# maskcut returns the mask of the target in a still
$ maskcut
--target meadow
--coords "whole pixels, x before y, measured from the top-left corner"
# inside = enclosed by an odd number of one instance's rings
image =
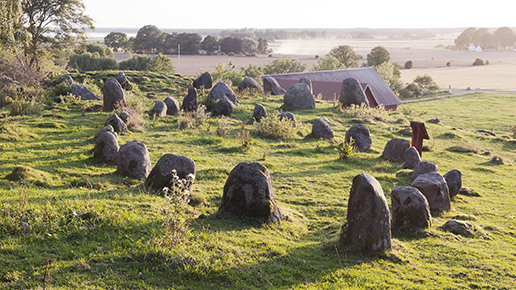
[[[233,118],[205,118],[194,128],[182,128],[186,115],[152,118],[144,114],[159,100],[171,95],[181,102],[191,81],[177,76],[141,73],[125,73],[138,89],[128,95],[129,103],[138,108],[145,117],[144,129],[119,136],[119,145],[136,139],[146,144],[153,164],[165,153],[187,156],[197,163],[197,175],[188,204],[168,202],[160,193],[145,186],[143,180],[126,177],[116,172],[116,166],[93,158],[94,136],[113,112],[84,112],[96,102],[81,102],[69,97],[58,103],[47,103],[43,114],[33,117],[8,115],[3,107],[0,116],[0,289],[127,289],[443,289],[513,289],[516,277],[516,190],[513,177],[516,152],[513,135],[515,95],[480,93],[401,105],[397,111],[358,108],[341,110],[333,102],[317,101],[315,110],[294,111],[298,122],[295,136],[286,140],[259,136],[251,118],[254,105],[260,102],[273,116],[282,104],[282,97],[249,92],[237,93],[240,104],[235,110]],[[384,160],[381,156],[385,144],[392,138],[409,138],[409,120],[425,121],[431,139],[426,141],[422,159],[438,163],[441,175],[455,168],[463,173],[463,186],[473,189],[478,194],[455,196],[450,212],[433,213],[431,228],[424,230],[392,231],[392,251],[369,253],[340,242],[341,226],[346,222],[347,202],[353,176],[366,172],[379,180],[390,206],[390,191],[396,186],[411,186],[410,172],[402,164]],[[260,223],[253,219],[218,212],[224,184],[230,171],[240,162],[260,162],[268,168],[278,205],[289,218],[278,225]],[[360,122],[371,130],[373,149],[356,153],[343,161],[335,149],[342,143],[347,129]],[[318,139],[310,135],[312,120],[326,116],[335,133],[336,139]],[[474,235],[468,238],[443,230],[442,225],[450,219],[465,220],[474,225]],[[6,180],[16,166],[31,167],[34,174],[16,181]],[[100,85],[100,79],[113,76],[117,73],[78,75]],[[504,164],[491,164],[492,157],[500,157]],[[481,133],[479,129],[493,131],[497,136]],[[242,132],[248,132],[251,138],[243,141]],[[200,90],[200,99],[209,92]],[[427,122],[437,117],[440,123]]]

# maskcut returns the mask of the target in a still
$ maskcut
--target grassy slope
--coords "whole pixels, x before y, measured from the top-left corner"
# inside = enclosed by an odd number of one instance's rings
[[[92,158],[93,137],[110,113],[80,113],[80,105],[55,105],[55,120],[50,112],[40,118],[8,118],[0,121],[16,126],[17,131],[3,129],[0,139],[0,176],[7,176],[16,165],[29,166],[49,174],[45,187],[2,180],[0,187],[0,288],[80,288],[273,289],[410,288],[414,289],[511,288],[516,277],[516,228],[514,214],[516,207],[513,173],[514,147],[507,139],[475,133],[473,129],[492,129],[508,136],[515,96],[481,94],[444,99],[402,107],[395,113],[372,111],[332,113],[333,103],[318,103],[316,110],[295,112],[300,124],[299,137],[281,141],[253,136],[254,143],[249,150],[242,150],[241,145],[234,137],[242,121],[248,121],[255,103],[263,103],[270,113],[279,109],[281,97],[239,96],[240,104],[235,113],[236,119],[227,120],[234,128],[228,136],[218,137],[215,132],[221,119],[212,119],[196,130],[179,130],[177,117],[148,120],[144,131],[120,136],[119,145],[134,140],[143,141],[148,147],[153,165],[165,152],[191,157],[197,163],[198,173],[192,196],[197,203],[178,213],[139,181],[118,175],[114,165],[106,165]],[[340,227],[345,222],[347,201],[352,178],[364,171],[379,179],[390,205],[390,190],[397,185],[409,186],[411,182],[403,165],[384,161],[380,156],[386,142],[395,137],[410,138],[397,133],[412,120],[426,121],[437,116],[444,124],[426,124],[432,140],[424,142],[432,149],[423,153],[423,159],[438,162],[441,174],[457,167],[463,174],[463,186],[474,188],[482,197],[460,196],[452,200],[452,211],[434,215],[432,228],[422,232],[406,233],[393,232],[393,250],[387,253],[365,254],[337,244]],[[232,167],[242,161],[258,161],[267,166],[271,174],[276,198],[290,219],[279,225],[262,225],[251,219],[216,214],[225,181]],[[358,120],[368,126],[373,137],[373,150],[342,161],[335,150],[348,128]],[[328,117],[337,137],[334,141],[308,138],[312,121],[321,116]],[[443,231],[440,227],[451,218],[471,221],[477,229],[473,238],[467,238]],[[170,93],[180,99],[187,84],[176,79],[168,83],[172,90],[156,94],[159,99]],[[178,233],[169,229],[168,219],[184,220],[190,216],[194,218],[187,231]],[[137,97],[152,91],[153,77],[141,81]],[[97,212],[102,219],[83,221],[74,215],[90,210]],[[452,146],[476,149],[478,153],[461,153],[448,150]],[[506,165],[492,165],[489,161],[492,155],[502,156]],[[486,110],[485,102],[494,113],[482,115]],[[21,228],[21,222],[27,222],[31,228]],[[145,103],[150,110],[155,99]],[[253,126],[248,122],[245,128],[253,132]]]

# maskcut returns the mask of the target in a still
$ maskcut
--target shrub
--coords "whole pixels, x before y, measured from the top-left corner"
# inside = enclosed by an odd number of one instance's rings
[[[283,57],[270,62],[265,66],[264,70],[265,74],[280,74],[285,73],[302,72],[306,69],[306,65],[301,63],[298,59],[294,58],[291,58]]]
[[[235,66],[230,60],[227,67],[222,63],[217,64],[216,67],[215,72],[211,73],[214,81],[217,83],[217,82],[222,81],[226,83],[230,86],[233,85],[237,85],[242,81],[244,77],[242,74],[235,71]]]
[[[65,83],[61,83],[57,85],[51,90],[50,95],[52,97],[60,96],[64,96],[71,93],[72,89],[71,85]]]
[[[343,141],[342,144],[340,144],[338,148],[335,148],[336,151],[338,151],[339,157],[339,159],[344,160],[350,158],[353,154],[353,147],[354,141],[352,140],[351,142],[347,142]]]
[[[124,70],[145,71],[147,70],[148,65],[151,60],[151,58],[146,56],[147,55],[133,55],[132,57],[124,61],[120,62],[119,67],[119,69]]]
[[[164,57],[161,53],[151,59],[147,66],[147,70],[152,72],[165,73],[173,74],[175,70],[175,68],[172,64],[172,60],[165,56]]]
[[[114,70],[118,68],[117,62],[114,58],[110,57],[104,57],[100,56],[97,52],[92,53],[88,52],[83,52],[85,53],[71,55],[67,66],[80,70],[85,71],[110,70]]]
[[[239,130],[235,135],[235,139],[241,144],[241,149],[245,151],[249,149],[252,145],[253,141],[252,138],[251,133],[249,130],[245,129],[245,122],[242,122],[241,126]]]
[[[207,121],[209,117],[206,112],[206,107],[202,105],[198,107],[197,111],[193,112],[189,112],[179,118],[178,125],[180,129],[195,129],[199,127]]]
[[[12,101],[10,109],[10,115],[12,116],[25,115],[40,115],[43,110],[42,104],[41,103],[34,100],[34,99],[30,100],[20,99],[16,99]]]
[[[264,118],[262,118],[260,122],[255,122],[254,125],[257,135],[281,140],[294,138],[296,130],[292,125],[291,121],[286,118],[281,120],[276,116],[269,115]]]
[[[227,118],[221,118],[219,122],[219,124],[216,130],[216,132],[217,136],[221,137],[225,136],[229,134],[232,128],[232,127],[228,122]]]
[[[451,62],[447,62],[446,65],[447,67],[451,67]]]
[[[413,96],[417,96],[421,95],[421,87],[417,83],[413,82],[409,84],[408,84],[406,88],[406,90],[410,91],[411,92]]]
[[[476,58],[476,59],[473,63],[474,66],[479,66],[484,65],[484,61],[482,59],[478,58]]]
[[[406,62],[404,66],[406,68],[404,69],[409,69],[413,68],[413,62],[410,60]]]

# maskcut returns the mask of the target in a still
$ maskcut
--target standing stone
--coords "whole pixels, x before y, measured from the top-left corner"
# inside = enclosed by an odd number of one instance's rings
[[[262,88],[260,84],[254,79],[250,77],[246,77],[239,83],[238,88],[238,90],[241,91],[246,89],[257,90],[261,90]]]
[[[414,179],[418,177],[419,175],[431,172],[436,172],[438,171],[438,167],[437,163],[428,161],[420,161],[415,167],[412,173],[412,178]]]
[[[237,165],[230,173],[224,187],[222,201],[219,210],[233,213],[233,214],[249,216],[268,222],[280,223],[284,218],[278,206],[274,195],[270,176],[266,167],[259,163],[252,163],[242,162]]]
[[[103,133],[108,131],[113,132],[114,132],[114,128],[110,125],[105,125],[94,137],[95,140]]]
[[[313,94],[312,81],[307,77],[302,77],[299,79],[299,83],[304,83],[308,86],[311,93]]]
[[[112,131],[106,131],[101,133],[95,141],[94,157],[102,159],[106,163],[110,163],[116,160],[117,155],[119,150],[118,139],[118,134]]]
[[[315,120],[314,121],[312,127],[312,134],[316,137],[320,137],[330,139],[335,138],[334,133],[331,127],[327,122],[327,120],[324,116]]]
[[[265,108],[262,104],[256,104],[253,111],[253,119],[257,121],[258,122],[260,122],[262,118],[264,118],[267,116],[267,112]]]
[[[414,169],[417,165],[417,164],[421,162],[421,158],[419,154],[419,153],[415,147],[411,146],[405,152],[404,156],[405,168],[410,169]]]
[[[227,100],[232,103],[234,107],[238,107],[238,100],[235,94],[231,88],[225,83],[223,82],[219,82],[212,88],[208,95],[208,98],[210,98],[214,100]]]
[[[444,178],[439,173],[435,172],[431,172],[429,173],[421,174],[414,180],[411,186],[418,189],[426,198],[432,211],[447,211],[451,209],[451,205],[448,187]]]
[[[417,189],[412,187],[399,186],[392,189],[391,195],[392,215],[392,227],[395,228],[401,229],[412,226],[422,228],[427,228],[431,226],[431,219],[430,208],[427,200],[423,194]]]
[[[224,100],[218,100],[218,101],[215,105],[212,111],[212,115],[213,117],[218,116],[222,116],[231,117],[234,109],[234,104],[227,99],[222,99]]]
[[[162,101],[157,101],[155,105],[151,111],[151,115],[158,117],[163,117],[167,115],[167,111],[168,109],[166,104]]]
[[[341,90],[339,98],[339,102],[344,106],[347,107],[351,105],[359,105],[364,104],[369,108],[369,103],[367,98],[358,80],[354,78],[347,78],[342,81]]]
[[[277,116],[280,120],[287,119],[292,123],[293,127],[297,127],[297,122],[294,114],[290,112],[282,112]]]
[[[212,75],[208,72],[204,72],[203,74],[196,79],[194,80],[193,85],[196,89],[201,89],[199,88],[203,87],[206,89],[211,89],[213,85],[213,80]]]
[[[148,150],[144,143],[135,140],[120,146],[118,154],[116,159],[117,169],[121,174],[127,175],[136,178],[146,178],[149,174],[152,167]]]
[[[166,98],[165,97],[164,103],[166,104],[167,110],[166,114],[169,115],[178,115],[180,110],[179,102],[174,98],[170,96]]]
[[[307,85],[303,83],[297,83],[290,86],[284,96],[283,103],[284,101],[283,108],[286,110],[315,109],[315,101],[312,93]]]
[[[369,129],[365,126],[361,124],[356,124],[346,131],[345,140],[348,143],[348,145],[352,138],[354,141],[353,147],[361,151],[366,151],[370,149],[372,144],[372,140],[371,138]]]
[[[107,118],[105,122],[105,126],[110,125],[113,127],[114,132],[118,133],[119,134],[128,133],[128,129],[127,125],[123,121],[117,114],[112,114],[111,116]]]
[[[284,95],[285,93],[285,91],[273,77],[268,76],[264,78],[263,79],[263,85],[264,91],[265,93],[269,93],[272,95]]]
[[[81,98],[81,100],[100,100],[101,98],[100,96],[94,93],[85,86],[84,85],[72,84],[72,89],[71,94]]]
[[[198,104],[197,99],[197,89],[194,87],[189,87],[188,90],[187,96],[183,99],[183,103],[182,104],[181,109],[186,112],[193,112],[197,111]]]
[[[443,175],[444,179],[445,179],[449,189],[449,192],[450,198],[456,196],[460,191],[462,187],[462,174],[459,170],[455,169],[454,169]]]
[[[410,146],[410,141],[404,139],[398,138],[394,138],[387,142],[387,143],[384,148],[384,150],[382,154],[383,157],[389,160],[397,162],[404,162],[404,156],[405,152]]]
[[[347,220],[347,228],[343,226],[344,232],[342,233],[346,240],[364,249],[376,251],[387,250],[391,249],[391,235],[390,212],[382,188],[376,179],[370,175],[363,173],[354,177],[348,203]]]
[[[123,89],[128,90],[132,89],[131,84],[125,75],[126,74],[122,71],[120,71],[115,78],[120,84]]]
[[[103,111],[110,111],[117,108],[126,106],[126,102],[124,92],[120,84],[116,79],[112,78],[105,81],[103,89],[103,96],[104,94],[103,103]]]
[[[157,189],[161,189],[165,187],[171,188],[174,182],[173,177],[172,170],[175,170],[177,175],[181,179],[187,180],[190,173],[194,178],[196,174],[196,165],[194,161],[190,158],[184,156],[180,156],[172,154],[164,154],[158,161],[149,174],[145,182],[147,186],[150,186]]]

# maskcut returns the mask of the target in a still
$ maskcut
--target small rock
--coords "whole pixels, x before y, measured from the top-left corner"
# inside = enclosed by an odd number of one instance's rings
[[[431,172],[436,172],[438,171],[438,167],[437,163],[428,161],[422,161],[418,163],[417,164],[413,170],[412,177],[413,179],[417,178],[419,175]]]
[[[313,136],[317,137],[328,138],[326,139],[331,139],[335,137],[334,134],[333,130],[329,124],[327,123],[327,119],[324,117],[314,120],[312,127],[312,132]]]
[[[442,227],[448,231],[461,235],[465,237],[472,237],[473,235],[474,228],[472,224],[468,222],[455,220],[448,220]]]

